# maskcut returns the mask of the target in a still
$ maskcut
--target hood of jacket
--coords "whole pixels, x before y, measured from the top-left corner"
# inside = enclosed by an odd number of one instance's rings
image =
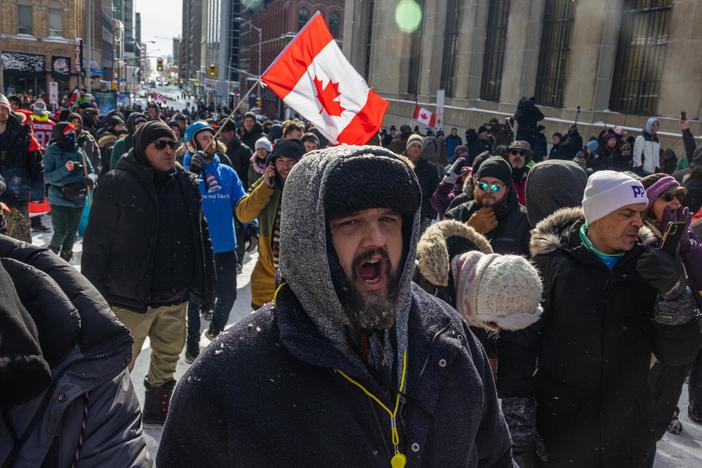
[[[420,238],[417,248],[417,267],[424,278],[436,286],[448,286],[452,257],[463,252],[476,249],[487,254],[493,253],[493,249],[485,237],[466,224],[453,220],[445,220],[429,226]]]
[[[644,132],[648,134],[652,134],[652,127],[655,122],[660,122],[658,118],[654,117],[649,117],[651,118],[648,118],[645,125],[643,129]]]
[[[559,209],[569,207],[577,207],[581,204],[587,180],[587,174],[578,164],[572,161],[558,160],[549,160],[535,164],[529,172],[525,191],[527,215],[531,226],[533,227]]]
[[[575,225],[583,224],[585,220],[583,210],[579,207],[573,208],[563,208],[556,211],[552,214],[538,223],[535,228],[531,231],[530,248],[530,254],[532,258],[538,255],[546,255],[554,252],[559,249],[567,250],[576,246],[572,244],[571,236]],[[643,245],[648,245],[655,241],[655,234],[645,225],[640,228],[638,234],[639,240]]]
[[[131,112],[128,118],[126,125],[129,135],[133,135],[135,132],[135,122],[138,118],[142,118],[146,121],[147,119],[145,115],[145,114],[137,112]]]
[[[336,189],[326,182],[333,170],[347,158],[372,158],[380,156],[403,161],[399,156],[385,149],[374,147],[340,146],[309,153],[296,164],[286,180],[281,207],[281,227],[280,268],[283,278],[321,334],[327,339],[352,362],[363,369],[364,363],[348,342],[347,334],[352,325],[336,291],[327,250],[327,220],[325,214],[325,201],[328,193]],[[395,333],[397,341],[395,348],[398,357],[407,349],[407,333],[408,319],[412,298],[411,285],[415,263],[415,255],[419,230],[420,208],[414,214],[408,244],[405,248],[404,264],[399,266],[399,278],[397,299],[395,305]],[[413,170],[406,166],[407,175],[418,188],[419,184]],[[401,366],[397,366],[399,374]]]

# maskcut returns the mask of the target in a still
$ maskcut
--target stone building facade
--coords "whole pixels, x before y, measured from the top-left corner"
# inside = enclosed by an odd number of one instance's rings
[[[0,0],[0,52],[2,56],[0,71],[2,76],[1,91],[5,93],[13,93],[30,92],[36,95],[48,95],[51,81],[58,82],[60,95],[77,85],[79,81],[80,63],[79,42],[75,39],[83,36],[85,18],[83,13],[85,0]]]
[[[409,123],[416,102],[433,109],[439,88],[446,91],[443,128],[475,128],[491,118],[513,115],[520,97],[536,96],[538,104],[546,116],[547,133],[565,130],[577,117],[582,135],[596,134],[604,125],[621,125],[631,134],[638,134],[648,116],[660,116],[664,141],[673,148],[681,148],[679,124],[680,110],[686,110],[694,135],[702,133],[699,121],[702,113],[702,39],[697,26],[702,20],[702,2],[695,0],[400,0],[345,0],[344,45],[346,55],[374,89],[390,101],[385,125]],[[421,12],[418,22],[411,12]]]

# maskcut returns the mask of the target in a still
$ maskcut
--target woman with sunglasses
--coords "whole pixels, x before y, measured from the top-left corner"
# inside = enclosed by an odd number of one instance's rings
[[[641,181],[646,190],[649,201],[649,206],[645,214],[644,222],[653,235],[648,244],[659,244],[669,223],[675,221],[687,222],[686,231],[679,244],[679,252],[693,293],[702,290],[702,246],[689,227],[691,216],[689,209],[682,204],[688,190],[679,184],[673,177],[660,173],[645,176]],[[680,410],[676,407],[688,369],[688,366],[666,366],[656,361],[649,374],[649,382],[655,396],[656,436],[659,440],[667,430],[676,434],[682,432],[682,426],[677,417]],[[688,414],[691,420],[702,423],[702,355],[699,354],[690,374]],[[702,297],[697,293],[696,307],[702,306]]]
[[[45,171],[44,175],[45,181],[49,186],[48,193],[48,200],[52,210],[51,214],[54,232],[49,247],[55,253],[69,263],[73,254],[72,250],[85,203],[88,189],[94,187],[97,177],[91,162],[83,150],[77,144],[76,128],[69,122],[60,122],[53,128],[52,139],[53,143],[48,146],[44,159]]]

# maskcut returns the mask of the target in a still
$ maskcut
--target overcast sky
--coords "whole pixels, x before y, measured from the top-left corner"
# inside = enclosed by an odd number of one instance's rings
[[[142,29],[142,41],[147,44],[147,51],[149,56],[161,56],[165,57],[173,54],[172,37],[179,37],[181,33],[182,11],[182,0],[134,0],[134,7],[135,11],[141,13]],[[156,41],[153,43],[148,41]]]

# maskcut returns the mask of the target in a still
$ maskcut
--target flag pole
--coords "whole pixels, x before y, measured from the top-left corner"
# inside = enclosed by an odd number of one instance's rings
[[[214,143],[222,130],[227,123],[232,120],[234,115],[241,105],[256,87],[260,85],[260,77],[258,77],[257,81],[253,84],[247,92],[242,96],[237,104],[231,112],[227,117],[225,121],[219,127],[215,133],[214,137],[211,142],[207,145],[208,147]],[[204,148],[203,151],[204,151],[208,148]]]

